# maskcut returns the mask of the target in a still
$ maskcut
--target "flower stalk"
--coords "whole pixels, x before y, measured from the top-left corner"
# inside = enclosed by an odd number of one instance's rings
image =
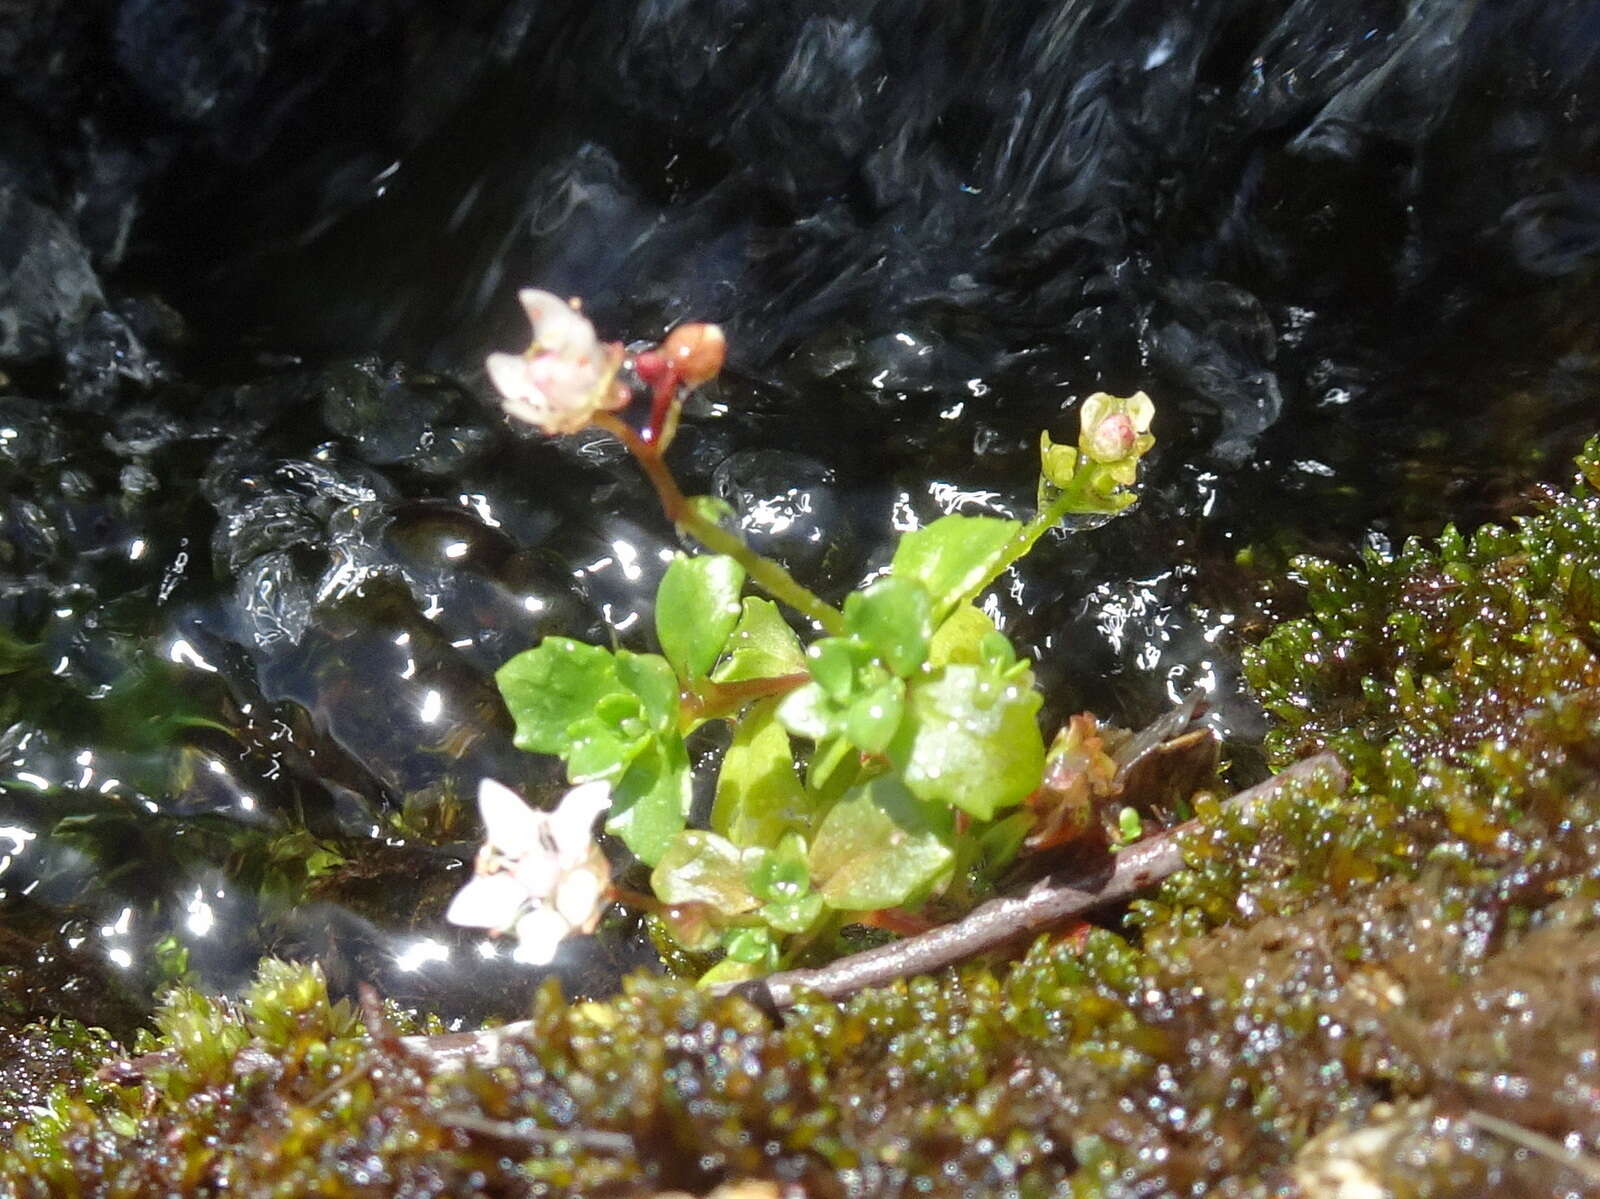
[[[814,621],[830,635],[842,635],[845,630],[843,614],[793,578],[780,564],[755,552],[743,540],[701,514],[682,492],[662,457],[666,438],[645,439],[613,413],[601,411],[595,414],[591,423],[615,435],[635,457],[657,494],[664,513],[673,524],[713,552],[735,559],[766,593]],[[680,400],[668,408],[669,415],[682,405]]]

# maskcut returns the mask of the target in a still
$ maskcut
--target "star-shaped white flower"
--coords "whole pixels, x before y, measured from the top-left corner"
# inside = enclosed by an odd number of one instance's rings
[[[592,837],[593,821],[612,803],[608,785],[594,781],[571,789],[553,812],[534,810],[506,786],[487,778],[480,785],[479,804],[485,828],[485,842],[477,857],[474,876],[454,898],[445,916],[452,924],[501,932],[514,931],[519,943],[512,957],[527,964],[544,965],[552,961],[562,940],[574,932],[592,932],[598,921],[610,881],[609,864]]]
[[[552,435],[574,433],[588,426],[596,412],[624,407],[628,398],[613,385],[621,356],[620,347],[600,342],[591,323],[572,305],[550,292],[524,288],[518,296],[532,326],[533,342],[522,355],[495,353],[487,357],[486,368],[491,381],[502,396],[502,406],[510,416],[531,424]]]

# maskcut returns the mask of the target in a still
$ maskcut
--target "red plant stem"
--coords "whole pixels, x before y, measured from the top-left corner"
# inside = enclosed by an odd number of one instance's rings
[[[680,721],[686,728],[697,720],[714,718],[731,713],[746,703],[765,698],[785,695],[809,681],[811,676],[804,671],[789,674],[723,683],[706,680],[697,685],[698,691],[683,697],[680,704]]]
[[[653,446],[660,442],[673,397],[679,382],[676,370],[669,362],[663,369],[663,374],[652,384],[652,405],[649,423],[640,440]]]

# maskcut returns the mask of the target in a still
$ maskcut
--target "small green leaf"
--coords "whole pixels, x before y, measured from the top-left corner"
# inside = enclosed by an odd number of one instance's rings
[[[788,831],[807,828],[811,817],[805,791],[795,771],[789,737],[776,717],[777,700],[766,700],[753,706],[739,722],[721,766],[711,820],[713,829],[739,846],[774,846]]]
[[[658,589],[656,601],[656,631],[665,656],[681,677],[692,682],[705,677],[717,660],[740,616],[740,594],[745,578],[745,569],[730,557],[717,555],[694,557],[678,556],[669,566]]]
[[[730,956],[724,958],[709,968],[697,981],[696,986],[704,988],[745,981],[759,977],[769,971],[763,971],[759,966],[736,960]]]
[[[651,654],[639,655],[620,649],[616,655],[616,668],[619,681],[638,697],[643,716],[655,731],[665,733],[676,728],[679,712],[679,690],[678,679],[669,663],[662,656]]]
[[[768,929],[760,927],[744,927],[730,930],[723,938],[729,960],[750,966],[771,970],[777,966],[776,949]]]
[[[811,872],[827,905],[837,910],[866,911],[901,905],[930,886],[953,860],[950,811],[919,801],[895,777],[884,775],[846,793],[824,819],[808,855]]]
[[[909,687],[908,715],[889,754],[912,791],[922,799],[953,804],[981,820],[990,820],[996,811],[1021,801],[1040,784],[1046,751],[1034,716],[1042,701],[1027,677],[997,676],[975,666],[951,665]]]
[[[914,578],[890,575],[847,597],[844,606],[844,617],[847,630],[867,645],[893,673],[903,678],[909,677],[925,660],[933,632],[932,599],[926,587]]]
[[[724,838],[708,831],[691,829],[678,834],[665,849],[651,874],[651,885],[656,898],[667,904],[703,903],[728,917],[753,910],[760,904],[746,883],[747,866],[744,852]]]
[[[614,724],[598,714],[573,722],[568,731],[569,741],[563,752],[569,780],[574,783],[616,778],[651,744],[652,737],[637,714],[637,700],[630,696],[609,698],[625,698],[633,702],[635,716]]]
[[[514,743],[529,752],[562,753],[568,746],[567,730],[577,720],[591,716],[602,698],[624,690],[617,676],[615,660],[608,650],[563,637],[547,637],[537,646],[512,658],[497,671],[495,676],[516,727]]]
[[[845,700],[854,690],[858,670],[869,661],[869,653],[862,644],[849,638],[829,637],[811,644],[806,654],[809,668],[813,678],[828,698],[837,701]]]
[[[804,933],[814,926],[824,909],[824,901],[821,893],[809,892],[793,900],[768,902],[757,913],[765,923],[778,931],[793,934]]]
[[[614,786],[611,812],[605,831],[621,838],[632,853],[647,865],[654,866],[673,839],[683,830],[692,797],[690,763],[681,738],[674,736],[654,739],[631,765]]]
[[[927,663],[933,669],[953,663],[977,666],[984,658],[981,647],[985,638],[991,635],[1001,636],[990,617],[980,609],[971,604],[963,604],[955,609],[938,627],[931,640]]]
[[[39,644],[25,642],[17,638],[8,629],[0,628],[0,676],[19,672],[39,664],[44,647]]]
[[[748,596],[742,602],[741,616],[727,642],[727,655],[713,673],[714,680],[725,683],[806,672],[804,650],[799,640],[772,601]]]
[[[878,686],[856,698],[847,709],[845,717],[845,732],[851,742],[860,749],[869,753],[882,753],[888,748],[900,726],[905,708],[906,684],[901,678],[888,677]]]
[[[860,769],[860,754],[845,736],[832,736],[819,741],[808,762],[806,778],[806,789],[825,798],[831,798],[840,794],[853,782]]]
[[[1052,486],[1059,489],[1069,486],[1076,471],[1080,452],[1073,446],[1055,443],[1047,431],[1041,431],[1041,477]]]
[[[765,923],[778,931],[796,934],[809,930],[823,911],[822,895],[812,890],[805,839],[793,832],[784,837],[771,852],[763,855],[750,874],[750,889],[763,903],[758,914]]]
[[[982,877],[991,880],[997,878],[1016,856],[1022,847],[1035,822],[1035,816],[1031,811],[1024,809],[1012,813],[985,828],[978,838],[975,855]]]
[[[788,833],[775,843],[773,848],[760,854],[750,873],[750,887],[753,894],[763,901],[779,901],[792,899],[804,894],[810,889],[810,874],[807,862],[807,845],[804,837],[796,833]]]
[[[777,718],[789,732],[819,742],[833,731],[837,722],[837,713],[820,686],[814,682],[803,685],[782,699],[777,708]]]
[[[923,528],[906,534],[898,545],[891,566],[893,576],[920,581],[934,600],[934,620],[941,620],[954,605],[976,594],[991,580],[1005,558],[1004,552],[1023,527],[1015,520],[947,514]]]

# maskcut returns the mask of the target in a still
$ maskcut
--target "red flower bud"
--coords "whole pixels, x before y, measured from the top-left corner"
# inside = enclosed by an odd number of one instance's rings
[[[660,352],[672,366],[685,385],[695,387],[715,377],[720,372],[726,357],[726,340],[719,326],[710,323],[694,322],[676,327],[661,344]]]

